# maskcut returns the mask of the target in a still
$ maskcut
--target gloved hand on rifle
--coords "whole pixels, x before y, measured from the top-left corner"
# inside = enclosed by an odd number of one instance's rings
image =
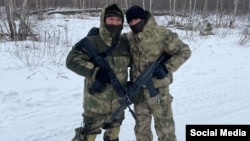
[[[161,79],[165,78],[168,74],[168,71],[165,65],[164,64],[160,64],[153,74],[153,76],[157,78],[157,79]]]
[[[110,78],[109,78],[108,74],[105,70],[105,69],[100,68],[97,72],[96,74],[96,78],[95,76],[96,80],[98,80],[102,85],[106,84],[110,84],[111,82]]]

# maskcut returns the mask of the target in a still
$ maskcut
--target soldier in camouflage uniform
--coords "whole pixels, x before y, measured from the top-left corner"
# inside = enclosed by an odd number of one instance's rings
[[[110,117],[112,112],[114,112],[120,105],[118,100],[119,98],[113,88],[110,84],[110,80],[105,70],[94,65],[94,64],[88,56],[84,49],[80,46],[74,46],[67,56],[66,63],[67,68],[71,70],[81,76],[85,77],[84,86],[84,92],[83,105],[84,111],[83,115],[84,121],[84,126],[82,129],[81,133],[79,133],[79,128],[76,128],[76,136],[72,139],[75,141],[95,141],[96,135],[101,133],[101,129]],[[122,85],[126,85],[128,76],[127,69],[130,63],[130,53],[128,44],[127,39],[125,35],[121,35],[122,27],[123,29],[124,15],[122,9],[116,4],[109,4],[104,7],[101,14],[100,21],[99,34],[87,36],[97,53],[101,54],[113,45],[117,46],[107,55],[106,59],[115,74]],[[118,141],[119,136],[120,126],[124,118],[124,112],[120,113],[106,129],[104,135],[104,141]],[[95,79],[102,83],[102,85],[106,87],[98,92],[92,93],[90,89]]]
[[[126,18],[129,25],[132,31],[127,34],[130,45],[132,58],[131,79],[133,83],[151,61],[156,61],[161,55],[164,52],[170,55],[171,57],[165,64],[161,64],[156,70],[153,75],[152,79],[155,87],[159,90],[159,94],[155,97],[151,97],[148,90],[146,86],[135,96],[134,103],[134,107],[135,113],[138,119],[134,128],[137,141],[152,141],[153,137],[151,129],[151,122],[152,116],[154,120],[156,133],[158,137],[158,141],[176,141],[175,129],[175,125],[173,117],[172,109],[171,105],[173,97],[169,94],[169,86],[173,80],[173,74],[191,55],[191,51],[188,45],[184,43],[179,39],[177,34],[169,30],[162,26],[158,26],[154,18],[150,12],[145,10],[140,7],[135,5],[129,8],[126,12]]]

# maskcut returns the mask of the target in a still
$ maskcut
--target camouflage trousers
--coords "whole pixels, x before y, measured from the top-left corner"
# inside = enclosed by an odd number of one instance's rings
[[[153,141],[153,136],[151,128],[151,122],[153,117],[154,120],[156,133],[158,137],[158,141],[177,141],[175,133],[175,125],[173,117],[172,109],[171,105],[173,97],[169,94],[169,87],[159,88],[160,94],[155,97],[150,97],[149,93],[147,89],[144,89],[141,93],[141,98],[140,102],[134,104],[134,110],[136,115],[138,119],[136,122],[135,128],[134,129],[137,141]]]
[[[118,141],[119,137],[120,129],[120,125],[121,125],[124,118],[124,112],[122,112],[119,114],[117,116],[109,125],[105,124],[110,117],[110,114],[107,114],[93,113],[89,111],[85,111],[85,112],[83,115],[83,127],[76,128],[75,130],[75,134],[72,140],[70,141],[95,141],[96,135],[101,133],[101,128],[105,129],[105,132],[103,138],[106,141]]]

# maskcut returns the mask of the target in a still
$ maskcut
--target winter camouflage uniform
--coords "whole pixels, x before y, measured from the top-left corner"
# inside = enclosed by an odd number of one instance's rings
[[[131,77],[132,81],[135,81],[137,77],[141,74],[148,64],[149,62],[157,60],[162,53],[165,52],[172,56],[165,65],[169,72],[166,78],[161,79],[153,78],[154,87],[159,89],[160,94],[155,97],[150,97],[148,90],[145,85],[141,92],[137,96],[137,100],[134,104],[135,113],[138,119],[135,126],[135,132],[137,141],[151,141],[153,140],[151,128],[151,120],[153,114],[155,126],[156,133],[158,137],[158,141],[176,141],[175,128],[171,104],[173,99],[169,92],[169,85],[173,82],[173,77],[172,73],[174,72],[190,57],[191,53],[189,46],[181,41],[176,33],[174,33],[162,26],[158,26],[153,16],[146,10],[147,17],[146,22],[142,32],[135,34],[131,32],[127,34],[129,40],[131,51],[132,60]]]
[[[96,73],[99,68],[89,61],[89,59],[86,53],[82,47],[78,47],[74,46],[70,52],[67,57],[66,64],[67,68],[80,75],[85,77],[84,86],[84,94],[83,103],[84,113],[83,115],[85,124],[84,129],[87,134],[96,134],[100,133],[100,129],[104,124],[110,117],[111,113],[115,111],[120,105],[118,100],[118,96],[111,85],[109,85],[100,93],[96,92],[95,94],[90,93],[89,89],[92,85],[95,80]],[[130,63],[130,57],[129,48],[126,36],[122,35],[120,37],[118,45],[106,58],[107,61],[122,85],[126,86],[128,76],[127,72],[127,68]],[[105,26],[104,20],[105,16],[105,10],[112,5],[108,5],[103,8],[100,19],[100,23],[99,34],[86,37],[89,39],[97,53],[100,54],[106,50],[111,46],[112,38],[110,33]],[[120,126],[124,118],[124,113],[119,114],[112,123],[111,128],[106,130],[105,134],[110,137],[110,139],[117,137],[119,133]],[[112,130],[113,127],[117,127],[115,131]],[[121,11],[123,11],[119,7],[115,4],[119,9]],[[116,133],[115,137],[112,135]]]

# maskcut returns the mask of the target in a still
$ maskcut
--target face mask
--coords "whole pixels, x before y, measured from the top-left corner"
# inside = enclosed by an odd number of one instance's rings
[[[131,30],[136,34],[142,31],[144,27],[145,23],[144,20],[141,20],[140,22],[134,25],[130,26]]]
[[[122,25],[107,25],[106,23],[106,27],[108,31],[114,34],[118,33],[118,31],[119,33],[122,27]]]

